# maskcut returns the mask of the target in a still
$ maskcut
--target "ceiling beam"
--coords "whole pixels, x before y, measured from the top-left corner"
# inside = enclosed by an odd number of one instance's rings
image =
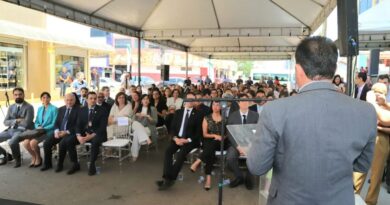
[[[230,55],[232,56],[226,55],[222,55],[224,56],[218,55],[213,55],[209,58],[213,59],[224,60],[291,60],[291,55]]]
[[[281,36],[286,37],[297,37],[295,36],[303,37],[307,37],[310,33],[310,29],[303,27],[260,27],[256,28],[236,28],[214,29],[204,29],[200,28],[190,29],[173,29],[151,30],[145,30],[141,32],[141,37],[145,39],[163,39],[186,38],[201,38],[234,37],[277,37]]]
[[[146,40],[163,46],[164,46],[175,49],[181,51],[186,52],[188,51],[188,47],[184,45],[178,43],[170,40]]]
[[[237,53],[244,52],[248,53],[261,52],[295,52],[296,46],[240,46],[242,47],[236,46],[220,46],[216,47],[192,47],[188,49],[188,52],[195,53]]]
[[[330,0],[323,8],[320,13],[315,19],[311,25],[312,32],[315,32],[326,20],[332,11],[336,8],[337,4],[337,0]]]
[[[312,30],[312,28],[300,19],[290,12],[277,3],[273,0],[270,0],[271,4],[272,3],[280,9],[292,17],[303,25],[311,30]]]

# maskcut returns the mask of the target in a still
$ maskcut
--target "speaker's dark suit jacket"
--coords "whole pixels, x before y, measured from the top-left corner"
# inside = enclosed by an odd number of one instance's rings
[[[83,136],[87,133],[91,134],[94,133],[102,140],[105,141],[107,138],[106,133],[107,121],[106,112],[104,108],[100,106],[96,105],[93,109],[92,125],[90,126],[88,125],[89,113],[89,108],[86,106],[81,108],[79,113],[76,130],[76,134],[79,134]]]
[[[202,114],[194,108],[193,108],[189,118],[188,120],[187,128],[185,133],[183,133],[183,138],[187,139],[190,138],[195,145],[198,145],[200,141],[202,129],[201,126]],[[179,134],[184,115],[183,114],[185,109],[183,108],[181,109],[176,111],[172,121],[170,132],[171,135],[175,136],[179,136]]]

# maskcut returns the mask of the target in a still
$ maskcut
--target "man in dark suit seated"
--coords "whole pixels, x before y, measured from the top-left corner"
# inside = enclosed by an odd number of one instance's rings
[[[41,171],[45,171],[52,168],[52,147],[59,143],[59,157],[57,167],[55,171],[59,172],[63,170],[63,163],[66,155],[68,143],[75,140],[76,136],[76,124],[80,107],[76,104],[75,106],[76,98],[72,93],[68,93],[65,97],[65,105],[59,108],[57,118],[55,124],[55,130],[53,134],[48,136],[45,140],[43,145],[44,149],[44,165],[41,169]],[[73,161],[73,166],[68,172],[69,175],[74,173],[80,169],[80,165],[76,162]]]
[[[6,130],[0,133],[0,142],[8,141],[6,140],[10,139],[9,144],[11,148],[13,157],[16,162],[14,167],[17,168],[21,166],[21,156],[19,143],[21,140],[20,134],[27,129],[34,129],[34,125],[33,121],[34,117],[34,109],[32,105],[28,103],[24,100],[24,90],[21,88],[15,88],[13,91],[13,96],[15,100],[15,104],[11,105],[8,110],[4,121],[4,125],[8,127]],[[0,154],[4,155],[4,158],[0,165],[6,164],[8,160],[10,160],[13,158],[11,156],[7,156],[6,151],[0,147]]]
[[[234,174],[235,178],[230,184],[230,187],[233,188],[238,186],[244,183],[245,178],[245,184],[247,189],[253,189],[253,178],[249,171],[244,179],[244,173],[240,170],[239,163],[239,156],[245,156],[244,150],[237,144],[232,135],[228,131],[228,137],[230,145],[227,151],[227,162],[228,168],[232,170]],[[249,105],[249,101],[240,101],[239,104],[239,110],[231,113],[228,118],[227,125],[244,124],[256,124],[258,120],[259,116],[257,112],[252,111],[248,109]],[[240,94],[238,97],[243,99],[248,98],[248,94]]]
[[[115,100],[114,99],[110,97],[110,88],[108,86],[104,86],[103,88],[102,86],[102,91],[104,95],[104,101],[111,106],[115,103]]]
[[[87,142],[91,142],[91,147],[90,164],[88,174],[91,176],[96,174],[96,169],[95,162],[99,153],[99,149],[102,143],[107,140],[106,132],[107,122],[106,112],[104,108],[96,105],[97,99],[97,94],[94,92],[89,92],[87,95],[87,106],[81,108],[79,112],[78,117],[76,128],[76,138],[67,144],[69,155],[72,162],[78,163],[76,148],[76,144],[83,144]]]
[[[194,106],[196,110],[200,112],[202,116],[202,120],[203,118],[203,117],[208,115],[211,114],[211,110],[210,107],[207,106],[203,103],[205,102],[196,101],[198,102],[194,102]],[[199,92],[199,93],[196,94],[196,97],[197,99],[204,98],[203,94]]]
[[[157,185],[159,188],[159,190],[165,190],[171,187],[176,179],[181,169],[187,155],[190,151],[199,146],[200,139],[201,133],[201,117],[199,111],[193,108],[193,102],[185,102],[184,108],[177,110],[174,116],[171,127],[170,132],[173,138],[168,147],[165,153],[163,175],[163,180],[157,181]],[[190,92],[186,94],[186,99],[195,99],[195,95]],[[177,161],[173,162],[173,155],[177,154],[176,155],[176,160]],[[179,153],[175,153],[179,150]]]
[[[368,85],[366,83],[367,77],[367,73],[363,72],[360,72],[356,75],[355,80],[355,85],[356,83],[355,89],[355,93],[354,98],[360,99],[361,100],[366,101],[367,92],[371,90],[370,89]]]
[[[262,100],[261,99],[266,99],[266,96],[264,90],[258,90],[256,93],[256,98],[260,99],[260,100],[255,101],[255,104],[254,104],[248,108],[251,110],[258,113],[260,115],[261,112],[263,107],[266,103],[268,101]]]
[[[105,110],[107,118],[108,118],[109,114],[111,110],[111,108],[113,104],[110,104],[105,101],[105,97],[103,92],[99,92],[97,95],[97,105],[102,107]]]

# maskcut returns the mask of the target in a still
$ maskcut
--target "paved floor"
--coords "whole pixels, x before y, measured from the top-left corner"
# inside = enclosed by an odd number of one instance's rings
[[[218,190],[216,186],[217,177],[214,177],[213,186],[210,191],[203,190],[202,184],[198,184],[199,172],[194,174],[189,171],[189,165],[185,165],[183,169],[184,181],[178,181],[171,190],[162,192],[158,190],[154,182],[161,177],[162,167],[162,149],[160,148],[159,152],[152,150],[142,152],[138,161],[134,163],[126,162],[120,167],[117,160],[112,159],[103,164],[99,162],[101,169],[101,174],[91,177],[87,175],[86,160],[82,160],[82,170],[74,175],[70,176],[66,175],[66,170],[60,173],[55,173],[52,169],[46,172],[42,172],[37,168],[28,168],[29,160],[25,160],[21,168],[14,169],[11,164],[0,167],[0,198],[23,201],[40,204],[56,205],[83,204],[100,204],[104,205],[129,204],[156,205],[181,205],[186,204],[213,205],[217,204]],[[243,204],[254,205],[258,204],[259,197],[257,190],[247,191],[244,186],[233,189],[227,187],[224,190],[224,204]],[[69,168],[68,164],[65,168]]]

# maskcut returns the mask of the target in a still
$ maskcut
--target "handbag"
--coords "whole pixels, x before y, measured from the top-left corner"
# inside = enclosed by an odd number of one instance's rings
[[[37,138],[46,133],[45,129],[41,128],[37,128],[39,129],[29,130],[27,130],[23,132],[19,135],[21,139],[33,139]]]

